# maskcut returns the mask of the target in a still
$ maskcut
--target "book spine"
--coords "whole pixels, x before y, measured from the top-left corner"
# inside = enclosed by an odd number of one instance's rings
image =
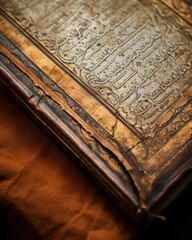
[[[60,121],[55,114],[54,110],[52,108],[55,103],[52,103],[50,99],[48,99],[44,96],[42,91],[38,90],[33,84],[32,80],[27,79],[30,84],[23,84],[20,78],[8,69],[0,61],[0,82],[3,87],[9,94],[24,110],[28,115],[31,118],[50,136],[57,142],[64,151],[64,152],[68,154],[81,169],[92,178],[95,183],[101,188],[118,207],[122,212],[124,214],[129,217],[133,223],[141,229],[146,225],[146,220],[149,216],[144,212],[129,199],[113,181],[110,177],[106,175],[107,170],[106,167],[102,168],[94,164],[93,160],[100,162],[96,155],[94,157],[92,152],[84,146],[82,151],[83,142],[80,143],[78,139],[67,125],[63,125]],[[22,72],[20,77],[26,77]],[[14,63],[12,63],[14,67]]]

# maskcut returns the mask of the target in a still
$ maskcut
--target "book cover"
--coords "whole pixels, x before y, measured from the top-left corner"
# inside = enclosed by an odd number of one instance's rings
[[[105,1],[65,0],[51,1],[21,0],[8,1],[0,0],[0,70],[1,82],[8,86],[9,90],[16,98],[55,139],[74,156],[79,165],[88,172],[124,213],[128,215],[137,226],[144,226],[152,218],[161,218],[160,213],[191,181],[192,155],[192,15],[192,7],[190,1],[168,0],[153,0]]]

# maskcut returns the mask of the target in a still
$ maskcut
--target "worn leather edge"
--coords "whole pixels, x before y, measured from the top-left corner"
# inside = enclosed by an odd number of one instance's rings
[[[56,119],[51,119],[51,115],[55,117],[53,112],[51,112],[51,109],[47,107],[43,101],[43,99],[38,96],[30,96],[30,89],[23,85],[15,78],[13,74],[8,71],[4,68],[0,67],[0,79],[3,84],[7,87],[9,92],[28,112],[29,116],[33,117],[46,131],[50,135],[58,142],[63,149],[69,150],[72,155],[69,156],[75,156],[74,161],[87,173],[88,173],[101,188],[103,190],[110,196],[115,204],[121,209],[123,213],[127,215],[132,222],[139,228],[146,223],[145,219],[147,219],[146,212],[141,207],[139,201],[133,198],[131,191],[131,187],[128,192],[119,185],[117,180],[117,176],[107,168],[93,152],[88,149],[86,145],[75,136],[66,124],[58,126],[53,126]],[[39,109],[35,112],[35,108]],[[25,100],[28,98],[28,101]]]

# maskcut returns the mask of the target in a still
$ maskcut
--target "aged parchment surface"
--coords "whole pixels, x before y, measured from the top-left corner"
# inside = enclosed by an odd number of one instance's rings
[[[54,57],[55,61],[70,71],[74,78],[114,113],[141,141],[132,149],[133,153],[146,170],[152,166],[160,166],[166,163],[170,148],[173,152],[178,150],[181,146],[175,146],[175,138],[178,133],[186,138],[181,144],[189,141],[191,137],[190,133],[184,135],[183,129],[191,123],[192,113],[192,62],[191,7],[186,5],[184,1],[168,1],[169,8],[165,5],[166,1],[131,0],[127,1],[107,1],[63,0],[54,1],[48,0],[44,1],[30,0],[1,1],[3,10],[43,48]],[[172,11],[169,7],[174,7],[175,11],[186,16],[185,21]],[[59,79],[58,84],[62,89],[65,84],[65,80]],[[170,141],[174,147],[166,147]],[[154,159],[159,153],[158,162]],[[160,152],[163,147],[165,149],[164,153]]]

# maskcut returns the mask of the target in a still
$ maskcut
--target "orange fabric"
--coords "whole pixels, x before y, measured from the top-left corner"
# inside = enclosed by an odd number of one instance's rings
[[[46,239],[55,240],[65,239],[70,240],[77,239],[90,240],[116,239],[123,240],[130,240],[135,233],[135,229],[120,213],[91,181],[73,164],[72,160],[65,155],[36,125],[25,116],[21,109],[0,91],[0,198],[14,205],[25,217],[33,226],[40,235]]]

